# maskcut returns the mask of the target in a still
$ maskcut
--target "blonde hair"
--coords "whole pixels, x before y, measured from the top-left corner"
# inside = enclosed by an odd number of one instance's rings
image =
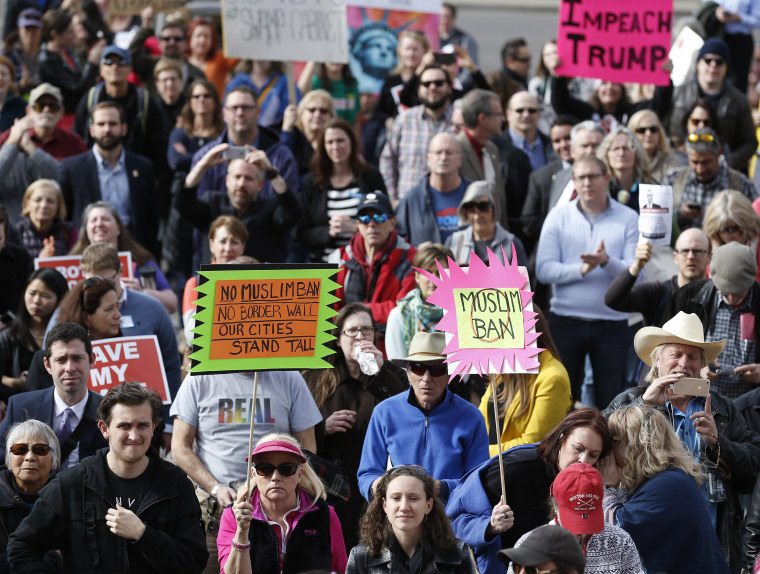
[[[733,221],[739,228],[744,244],[754,241],[760,234],[760,218],[754,210],[750,201],[739,191],[727,189],[720,192],[713,197],[706,210],[703,221],[703,230],[709,237],[714,246],[724,245],[719,235],[720,229],[729,221]]]
[[[395,68],[391,70],[390,75],[402,74],[404,66],[401,56],[401,51],[402,41],[406,38],[416,41],[423,47],[423,55],[429,51],[430,51],[430,44],[428,39],[422,32],[415,30],[404,30],[398,35],[397,40],[396,51],[398,62]],[[417,73],[414,69],[412,72]]]
[[[643,109],[633,114],[626,125],[628,129],[635,133],[636,130],[645,119],[648,118],[652,119],[656,124],[659,133],[658,148],[662,155],[666,155],[672,151],[667,135],[656,113],[648,109]]]
[[[639,140],[631,130],[622,125],[618,125],[607,134],[599,145],[596,155],[605,165],[612,178],[616,178],[617,174],[613,172],[608,159],[608,153],[616,136],[623,135],[628,138],[628,147],[634,153],[635,159],[633,168],[635,177],[638,178],[640,183],[649,183],[653,181],[649,170],[649,158]]]
[[[311,504],[304,510],[308,510],[316,505],[317,501],[320,499],[326,500],[326,492],[323,484],[311,466],[308,462],[302,464],[302,468],[303,472],[297,486],[308,493],[312,496]],[[275,441],[281,441],[286,442],[296,447],[302,456],[306,457],[298,440],[290,434],[282,433],[269,433],[256,442],[256,447],[265,443]],[[239,495],[246,491],[244,484],[238,492]],[[256,488],[255,481],[252,485],[251,493]]]
[[[65,220],[67,215],[65,203],[60,186],[56,180],[50,179],[38,179],[31,183],[26,190],[22,200],[22,208],[21,217],[28,217],[30,212],[29,207],[29,202],[34,192],[43,189],[50,189],[55,192],[57,199],[57,208],[53,219]]]
[[[669,420],[655,408],[639,405],[634,405],[614,411],[608,419],[611,435],[620,441],[622,458],[627,462],[621,470],[621,478],[620,487],[630,493],[636,491],[643,482],[670,468],[678,468],[701,485],[703,478],[703,472],[700,463],[695,460],[693,454],[688,451],[674,431]]]

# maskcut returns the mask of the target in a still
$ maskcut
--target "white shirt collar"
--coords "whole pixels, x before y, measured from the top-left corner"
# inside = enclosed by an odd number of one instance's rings
[[[54,388],[54,414],[56,418],[64,412],[66,408],[71,408],[75,415],[77,420],[78,421],[82,419],[89,396],[89,392],[85,394],[84,398],[73,406],[67,405],[59,395],[57,391]]]

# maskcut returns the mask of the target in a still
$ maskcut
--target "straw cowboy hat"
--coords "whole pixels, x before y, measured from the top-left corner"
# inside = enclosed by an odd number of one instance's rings
[[[421,363],[433,362],[442,363],[446,358],[443,353],[445,346],[445,336],[443,332],[438,332],[430,333],[419,331],[414,336],[410,344],[408,357],[402,358],[397,358],[391,359],[392,363],[400,367],[405,367],[410,363],[423,362]]]
[[[703,350],[704,358],[707,364],[714,362],[726,345],[726,339],[713,342],[705,342],[703,326],[700,320],[696,314],[687,314],[681,311],[661,327],[644,327],[637,332],[634,339],[634,347],[637,354],[644,363],[651,367],[651,353],[657,346],[665,344],[680,344],[698,347]]]

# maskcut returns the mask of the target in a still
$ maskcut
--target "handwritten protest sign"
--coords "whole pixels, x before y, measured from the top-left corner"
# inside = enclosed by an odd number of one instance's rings
[[[88,385],[90,389],[103,395],[112,388],[124,382],[137,382],[147,388],[157,392],[165,404],[169,404],[171,400],[161,353],[156,335],[149,335],[96,340],[92,342],[94,361],[90,370]]]
[[[323,344],[334,338],[329,332],[333,327],[329,320],[336,312],[329,306],[338,299],[331,292],[339,286],[329,278],[337,272],[337,267],[332,265],[203,265],[200,272],[201,282],[197,290],[201,295],[197,302],[195,337],[192,343],[199,349],[191,355],[193,374],[221,372],[318,368],[330,367],[323,357],[332,352]]]
[[[224,50],[227,57],[250,58],[253,53],[257,59],[291,61],[307,59],[322,62],[348,62],[348,42],[345,0],[223,0],[222,18],[224,30]]]
[[[673,17],[673,0],[638,0],[634,2],[619,0],[561,0],[557,44],[561,64],[556,70],[558,75],[597,78],[607,81],[621,83],[630,82],[668,85],[669,78],[668,73],[662,70],[670,48]]]
[[[119,15],[123,14],[132,15],[140,14],[145,8],[150,7],[157,13],[162,12],[171,12],[183,8],[185,4],[186,0],[109,0],[108,9],[109,14]]]
[[[34,258],[34,270],[46,267],[53,268],[59,271],[67,280],[70,289],[77,283],[85,278],[80,265],[82,257],[81,255],[72,255],[68,256],[57,256],[46,258]],[[118,252],[122,267],[122,278],[129,278],[133,277],[133,273],[131,252]]]
[[[532,309],[532,298],[526,269],[517,267],[517,258],[513,247],[512,263],[503,264],[493,252],[488,249],[489,261],[488,266],[472,251],[468,269],[461,269],[450,258],[448,272],[439,265],[440,278],[423,270],[417,269],[433,282],[436,288],[428,300],[444,309],[444,316],[435,328],[447,333],[447,361],[452,379],[457,374],[516,373],[538,373],[537,357],[540,351],[536,344],[539,333],[535,332],[536,314]],[[502,248],[504,262],[508,260]]]

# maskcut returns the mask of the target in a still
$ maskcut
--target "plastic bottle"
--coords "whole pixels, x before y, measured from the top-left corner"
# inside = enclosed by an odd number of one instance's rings
[[[362,372],[367,375],[375,375],[379,369],[376,359],[374,355],[364,350],[358,345],[354,347],[354,355],[359,365]]]

